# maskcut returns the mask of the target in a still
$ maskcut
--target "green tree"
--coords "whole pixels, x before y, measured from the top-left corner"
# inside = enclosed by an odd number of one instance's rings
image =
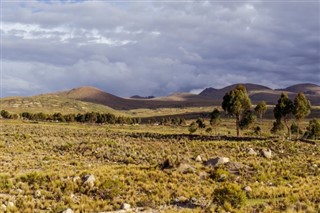
[[[247,129],[256,121],[256,117],[253,112],[252,110],[247,110],[243,115],[239,125],[241,130],[246,129]]]
[[[216,133],[216,128],[218,127],[221,122],[221,114],[220,112],[216,107],[210,115],[210,124],[215,130]]]
[[[201,134],[202,132],[202,130],[206,128],[206,126],[205,122],[203,118],[198,118],[196,121],[197,124],[199,129],[201,130]]]
[[[197,131],[197,124],[194,122],[192,122],[189,127],[188,130],[190,134],[192,134]]]
[[[255,109],[254,109],[257,114],[259,117],[261,123],[262,123],[262,119],[263,115],[266,111],[267,110],[267,106],[265,101],[262,101],[256,105]]]
[[[289,123],[293,112],[294,106],[293,102],[289,99],[288,95],[284,93],[282,93],[273,111],[274,113],[274,117],[276,118],[277,122],[281,122],[280,123],[283,121],[287,129],[288,133],[289,139],[291,139],[291,128],[290,130],[291,125]]]
[[[10,118],[10,113],[8,111],[4,110],[2,110],[1,113],[0,113],[3,118],[8,119]]]
[[[237,136],[241,135],[240,134],[240,122],[243,115],[245,111],[249,110],[251,106],[251,101],[248,95],[245,87],[239,84],[236,88],[225,94],[223,98],[222,107],[224,111],[225,111],[232,116],[235,116],[236,120],[236,124]]]
[[[305,137],[310,138],[316,140],[320,138],[320,121],[315,119],[309,121],[309,127],[308,125],[307,130],[305,134]]]
[[[303,119],[308,115],[310,114],[311,110],[311,106],[310,102],[302,92],[300,93],[298,93],[294,100],[294,104],[293,113],[297,122],[298,129],[297,134],[297,138],[299,138],[299,122]]]

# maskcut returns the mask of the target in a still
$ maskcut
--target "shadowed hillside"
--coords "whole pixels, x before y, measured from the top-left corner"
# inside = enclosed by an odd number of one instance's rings
[[[299,84],[288,87],[284,89],[278,89],[274,90],[270,88],[263,86],[255,84],[241,84],[245,86],[253,104],[257,103],[264,100],[269,104],[275,104],[279,98],[282,92],[288,93],[289,97],[292,99],[294,99],[298,92],[304,92],[305,94],[311,102],[312,105],[320,105],[320,86],[313,84]],[[219,89],[211,88],[207,88],[200,93],[198,96],[209,97],[215,100],[221,100],[226,93],[235,88],[239,84],[235,84]]]
[[[166,97],[161,97],[149,99],[140,99],[124,98],[118,97],[93,87],[79,87],[81,88],[76,88],[69,91],[61,92],[57,93],[59,96],[70,99],[74,99],[82,101],[105,105],[118,110],[126,110],[144,108],[173,108],[188,107],[207,106],[211,106],[219,103],[215,103],[212,99],[196,95],[189,93],[176,93]]]

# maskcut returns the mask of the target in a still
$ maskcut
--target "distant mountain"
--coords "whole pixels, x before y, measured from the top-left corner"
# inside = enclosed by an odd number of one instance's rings
[[[291,86],[284,89],[286,91],[297,93],[302,92],[305,94],[314,95],[320,95],[320,86],[315,84],[297,84],[292,86]]]
[[[223,98],[223,96],[238,85],[234,84],[221,89],[209,88],[205,89],[198,95],[187,93],[174,93],[168,96],[147,99],[143,98],[122,98],[103,91],[94,87],[84,87],[76,88],[66,91],[59,92],[28,97],[9,97],[1,99],[1,108],[14,112],[21,112],[25,111],[32,112],[53,112],[72,113],[96,111],[103,112],[117,112],[114,110],[125,110],[147,108],[155,109],[156,108],[174,108],[212,106],[220,106]],[[263,100],[271,105],[276,103],[281,93],[286,92],[292,100],[300,91],[304,92],[313,105],[317,105],[320,106],[320,86],[313,84],[300,84],[291,86],[284,89],[280,89],[274,90],[267,87],[255,84],[241,84],[246,87],[253,104],[255,104]]]
[[[149,96],[145,97],[137,95],[132,96],[129,98],[133,99],[152,99],[156,97],[154,96]]]
[[[80,87],[67,91],[55,93],[59,96],[65,98],[72,99],[98,104],[104,105],[118,110],[126,110],[144,108],[165,108],[186,107],[209,106],[214,105],[214,100],[210,99],[189,93],[184,93],[182,96],[177,94],[177,93],[170,96],[164,97],[160,97],[149,99],[144,99],[122,98],[103,91],[97,88],[91,87]]]
[[[304,92],[309,99],[313,105],[320,105],[320,86],[313,84],[299,84],[288,87],[284,89],[278,89],[274,90],[268,87],[256,84],[241,84],[246,87],[249,96],[254,104],[264,100],[269,104],[275,104],[279,98],[282,92],[287,93],[292,100],[298,92]],[[223,96],[228,92],[233,89],[240,84],[235,84],[228,86],[221,89],[207,88],[200,93],[199,96],[207,97],[211,98],[215,100],[222,100]]]

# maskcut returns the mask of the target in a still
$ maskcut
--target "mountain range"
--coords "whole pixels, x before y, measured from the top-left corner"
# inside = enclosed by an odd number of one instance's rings
[[[212,106],[216,106],[221,104],[223,96],[239,84],[234,84],[220,89],[211,88],[207,88],[197,95],[198,94],[186,93],[174,93],[168,96],[160,97],[148,97],[134,96],[130,98],[124,98],[113,95],[94,87],[86,86],[65,91],[39,95],[30,97],[8,97],[1,100],[2,104],[2,108],[6,109],[21,108],[32,109],[36,107],[40,108],[51,103],[58,108],[66,104],[71,107],[83,109],[91,103],[90,107],[94,107],[98,109],[101,105],[106,106],[111,110],[126,110],[144,108],[174,108],[191,107]],[[245,86],[253,104],[255,104],[263,100],[267,102],[267,104],[272,105],[276,103],[281,93],[284,92],[288,94],[291,99],[294,99],[298,92],[303,92],[309,99],[312,105],[320,105],[320,86],[315,84],[299,84],[281,89],[272,89],[268,87],[256,84],[250,84],[246,83],[242,86]]]

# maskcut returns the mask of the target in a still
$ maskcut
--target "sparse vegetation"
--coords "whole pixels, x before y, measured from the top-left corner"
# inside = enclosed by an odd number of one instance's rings
[[[141,122],[142,117],[129,117],[124,113],[120,114],[90,112],[74,114],[66,113],[22,112],[18,114],[1,110],[0,155],[0,191],[0,211],[13,212],[62,212],[69,207],[77,212],[102,212],[118,210],[125,207],[140,211],[146,209],[163,212],[300,212],[320,212],[320,190],[315,186],[319,185],[320,160],[320,123],[317,119],[305,120],[310,110],[306,100],[300,94],[293,103],[286,95],[282,95],[274,111],[276,121],[261,118],[258,126],[245,90],[241,86],[224,97],[223,109],[230,115],[236,116],[237,129],[231,128],[234,124],[233,118],[223,116],[217,108],[211,113],[203,113],[196,119],[187,119],[176,116],[163,117],[160,121],[155,117],[148,118],[148,122]],[[304,134],[304,138],[294,143],[283,137],[284,121],[289,125],[290,115],[295,115],[296,121],[290,124],[290,133]],[[265,109],[263,105],[260,110],[256,110],[260,118]],[[244,137],[233,137],[239,134],[240,127]],[[213,136],[211,131],[220,132]],[[272,132],[262,131],[272,128]]]

